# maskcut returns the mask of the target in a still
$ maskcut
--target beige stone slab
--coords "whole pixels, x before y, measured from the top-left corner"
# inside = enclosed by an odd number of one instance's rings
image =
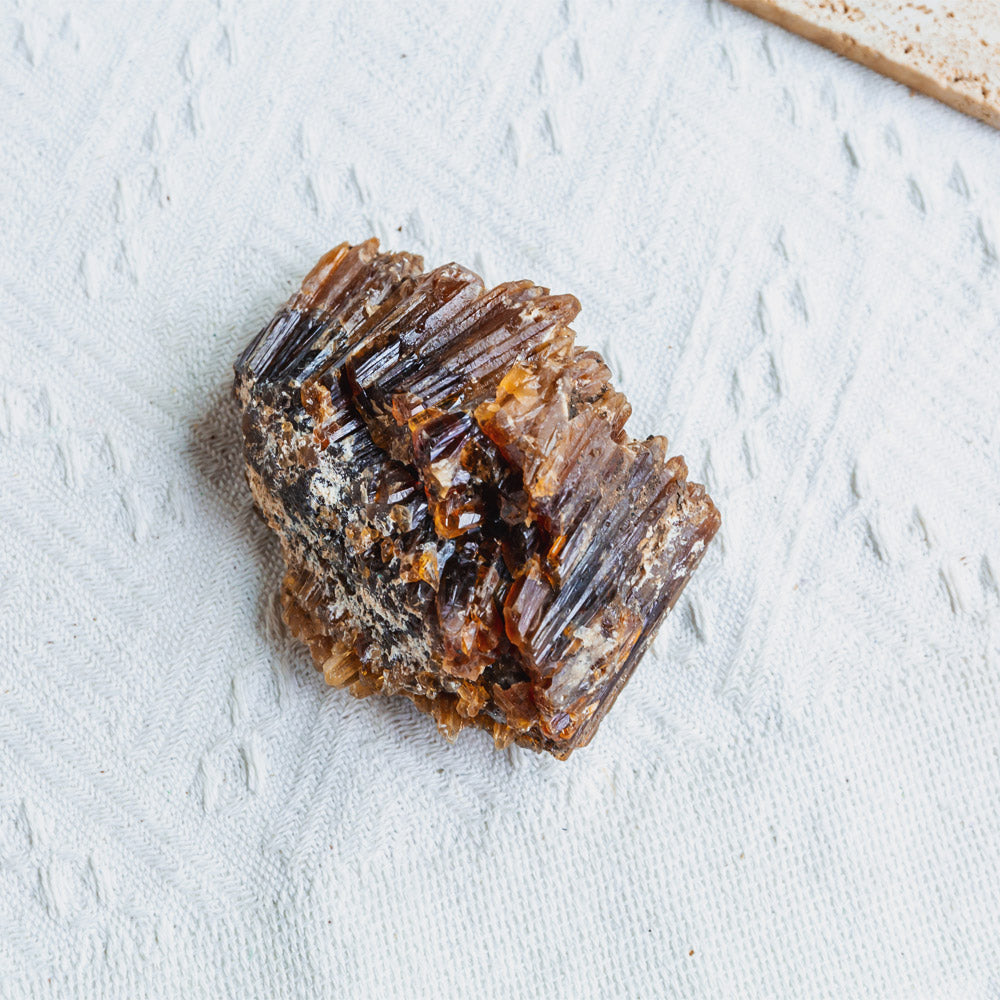
[[[877,0],[729,0],[733,4],[773,22],[1000,129],[1000,0],[927,0],[921,3]]]

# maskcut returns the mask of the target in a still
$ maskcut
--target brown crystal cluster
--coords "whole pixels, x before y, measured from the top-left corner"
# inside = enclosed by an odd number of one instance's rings
[[[237,360],[235,388],[241,409],[247,475],[257,506],[280,538],[287,569],[281,594],[285,618],[293,633],[307,644],[327,681],[362,697],[375,692],[406,695],[451,739],[467,724],[487,729],[500,747],[512,742],[563,757],[590,740],[720,525],[718,512],[701,486],[689,483],[682,458],[667,458],[664,437],[633,441],[624,430],[631,409],[598,353],[576,346],[569,324],[580,310],[577,300],[519,280],[487,290],[478,275],[453,263],[425,273],[417,255],[380,253],[375,239],[355,246],[341,244],[322,258],[294,295]]]

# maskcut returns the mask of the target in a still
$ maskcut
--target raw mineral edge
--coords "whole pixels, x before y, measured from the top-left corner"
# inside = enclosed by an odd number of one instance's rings
[[[563,758],[590,741],[720,526],[719,514],[702,486],[688,482],[683,458],[667,457],[665,437],[632,440],[624,429],[631,409],[599,354],[576,345],[569,325],[580,310],[577,300],[519,280],[487,290],[479,276],[454,262],[425,273],[419,255],[382,253],[375,238],[354,246],[342,244],[325,255],[235,363],[235,393],[241,408],[246,474],[256,505],[281,542],[287,572],[280,592],[285,620],[331,684],[361,697],[377,692],[407,696],[451,741],[466,725],[486,729],[500,748],[511,742]]]

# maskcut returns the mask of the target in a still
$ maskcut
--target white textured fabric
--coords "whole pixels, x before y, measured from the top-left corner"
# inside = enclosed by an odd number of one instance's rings
[[[715,0],[640,2],[198,5],[169,0],[141,5],[4,6],[0,22],[0,997],[1000,997],[1000,264],[1000,134]],[[466,735],[451,747],[408,704],[329,691],[278,620],[278,548],[250,507],[230,390],[232,359],[327,247],[373,234],[387,246],[472,265],[493,282],[525,276],[580,297],[579,339],[604,351],[634,405],[633,434],[664,431],[720,505],[724,529],[592,746],[563,763]]]

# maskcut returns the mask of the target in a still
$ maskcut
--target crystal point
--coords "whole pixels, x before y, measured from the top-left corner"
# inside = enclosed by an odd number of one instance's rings
[[[501,748],[512,742],[564,758],[591,739],[719,527],[719,514],[702,487],[688,482],[683,459],[666,457],[666,439],[631,440],[624,428],[631,410],[599,354],[577,347],[569,324],[580,310],[577,300],[519,280],[486,290],[480,277],[454,263],[426,272],[415,255],[380,253],[375,239],[353,246],[344,243],[327,253],[236,362],[235,392],[241,408],[247,478],[258,508],[280,539],[287,569],[282,588],[284,618],[330,684],[362,697],[378,692],[408,696],[450,740],[469,725],[485,729]]]

